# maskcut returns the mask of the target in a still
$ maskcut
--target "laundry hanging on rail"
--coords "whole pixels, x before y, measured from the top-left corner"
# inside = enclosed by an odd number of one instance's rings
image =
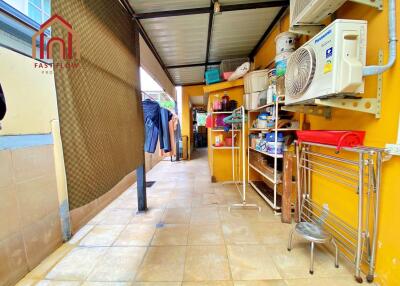
[[[165,152],[170,152],[172,147],[171,144],[171,138],[169,126],[169,122],[172,118],[172,113],[168,110],[164,108],[161,108],[160,115],[160,149],[164,151]]]
[[[171,136],[174,136],[170,130],[170,121],[173,117],[173,114],[168,110],[164,108],[161,108],[159,104],[155,101],[147,99],[142,102],[144,115],[145,129],[145,152],[154,153],[157,147],[158,140],[160,140],[160,150],[166,153],[171,152],[173,148],[173,143],[175,140],[171,141]]]
[[[142,103],[144,115],[145,129],[145,152],[154,153],[156,149],[159,135],[160,121],[160,112],[161,108],[158,103],[149,99],[145,99]]]

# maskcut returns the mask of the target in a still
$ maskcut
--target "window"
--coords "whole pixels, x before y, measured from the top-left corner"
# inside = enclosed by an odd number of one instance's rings
[[[51,10],[51,5],[50,0],[28,0],[28,16],[38,23],[41,24],[50,18]]]

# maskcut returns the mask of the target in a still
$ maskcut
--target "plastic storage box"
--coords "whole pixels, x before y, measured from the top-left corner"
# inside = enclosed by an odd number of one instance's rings
[[[220,82],[221,80],[220,73],[219,69],[210,69],[205,72],[205,77],[206,83],[207,85]]]
[[[228,72],[233,72],[240,66],[244,63],[247,62],[249,62],[249,58],[236,58],[234,59],[222,60],[220,66],[221,75],[222,74]]]
[[[244,87],[245,93],[251,93],[258,92],[264,90],[268,88],[268,70],[266,69],[264,70],[252,71],[244,76]]]

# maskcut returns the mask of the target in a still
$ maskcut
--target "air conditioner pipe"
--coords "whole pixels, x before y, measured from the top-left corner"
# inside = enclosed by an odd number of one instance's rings
[[[396,59],[396,45],[397,41],[396,34],[396,0],[389,0],[389,57],[388,62],[386,65],[378,66],[379,65],[365,66],[363,69],[363,76],[368,76],[373,75],[380,74],[392,67]]]

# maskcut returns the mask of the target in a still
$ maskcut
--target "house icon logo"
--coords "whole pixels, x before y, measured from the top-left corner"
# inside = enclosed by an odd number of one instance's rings
[[[39,59],[53,59],[53,50],[58,48],[60,52],[61,58],[65,60],[79,59],[80,55],[80,49],[79,38],[77,34],[73,29],[71,24],[67,22],[64,18],[56,14],[55,14],[41,25],[39,30],[33,35],[32,40],[32,58],[37,59],[37,52],[36,41],[39,36],[40,43],[39,48],[40,52]],[[67,33],[67,39],[63,39],[59,37],[52,37],[48,40],[46,45],[45,35],[45,31],[55,23],[59,23]]]

